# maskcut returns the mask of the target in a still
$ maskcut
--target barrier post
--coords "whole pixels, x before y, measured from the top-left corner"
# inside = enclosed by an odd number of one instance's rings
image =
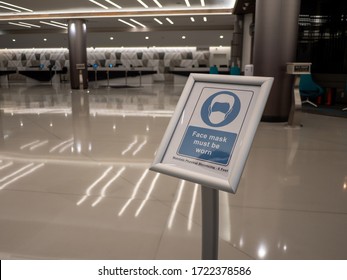
[[[210,188],[205,186],[201,186],[202,204],[202,260],[218,260],[218,249],[219,227],[219,194],[218,190]]]

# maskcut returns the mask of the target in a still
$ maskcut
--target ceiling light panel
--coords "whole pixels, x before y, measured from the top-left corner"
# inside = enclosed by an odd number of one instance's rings
[[[55,24],[51,22],[40,21],[40,23],[51,26],[60,28],[64,29],[68,29],[66,28],[68,27],[60,25],[56,24]]]
[[[12,3],[3,2],[5,1],[0,1],[0,7],[3,8],[10,10],[21,12],[33,12],[33,10],[23,7],[11,4]]]
[[[108,7],[94,0],[90,0],[88,1],[94,4],[99,6],[100,7],[104,9],[110,9]]]
[[[153,1],[159,8],[163,8],[162,7],[161,3],[157,0],[153,0]]]
[[[55,21],[51,20],[53,21],[50,21],[51,23],[63,26],[68,27],[68,24],[63,23]]]
[[[10,7],[5,6],[1,5],[0,4],[0,9],[4,9],[16,12],[21,12],[21,10],[12,8]]]
[[[32,27],[25,24],[12,22],[8,22],[8,24],[22,27],[26,28],[30,28]]]
[[[118,19],[118,21],[123,23],[134,28],[136,28],[136,26],[124,20],[120,19]]]
[[[121,9],[123,8],[119,5],[110,0],[105,0],[106,2],[119,9]]]
[[[154,18],[155,21],[161,25],[163,24],[163,22],[156,18]]]
[[[137,0],[137,2],[139,2],[143,7],[148,8],[149,8],[148,5],[141,0]]]
[[[22,22],[18,22],[18,23],[26,25],[32,27],[41,28],[41,26],[33,24]]]
[[[147,27],[143,24],[133,19],[131,19],[129,20],[140,26],[144,28],[145,28]]]
[[[166,18],[166,19],[169,23],[173,25],[174,23],[170,18]]]

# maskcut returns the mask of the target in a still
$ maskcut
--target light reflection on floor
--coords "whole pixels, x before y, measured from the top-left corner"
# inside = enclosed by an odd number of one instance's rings
[[[6,259],[199,259],[201,250],[201,207],[199,185],[148,171],[183,87],[159,83],[141,88],[92,89],[88,92],[70,91],[67,86],[40,86],[26,87],[12,84],[10,88],[1,88],[0,141],[0,258]],[[261,123],[259,128],[236,195],[220,193],[220,259],[347,259],[345,236],[347,229],[347,123],[344,119],[308,114],[303,114],[303,129],[288,129],[281,123]]]

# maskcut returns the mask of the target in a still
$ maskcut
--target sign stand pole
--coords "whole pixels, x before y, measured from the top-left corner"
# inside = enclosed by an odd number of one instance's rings
[[[300,93],[299,84],[300,86],[300,75],[295,75],[294,85],[293,88],[292,103],[289,117],[288,121],[288,125],[291,127],[300,127],[302,126],[300,120],[301,120],[302,104]]]
[[[219,191],[215,189],[204,186],[201,186],[202,202],[202,260],[218,260],[218,248],[219,226]]]

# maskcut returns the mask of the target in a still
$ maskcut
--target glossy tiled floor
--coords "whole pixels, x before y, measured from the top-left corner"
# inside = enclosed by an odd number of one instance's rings
[[[183,86],[156,84],[138,88],[91,88],[89,93],[76,91],[70,93],[69,87],[45,85],[26,87],[12,84],[10,88],[1,87],[0,144],[0,259],[200,259],[201,249],[201,219],[200,188],[194,184],[148,171]],[[347,259],[347,119],[304,114],[302,120],[304,127],[300,129],[288,129],[281,123],[261,123],[259,128],[236,195],[220,193],[220,259]]]

